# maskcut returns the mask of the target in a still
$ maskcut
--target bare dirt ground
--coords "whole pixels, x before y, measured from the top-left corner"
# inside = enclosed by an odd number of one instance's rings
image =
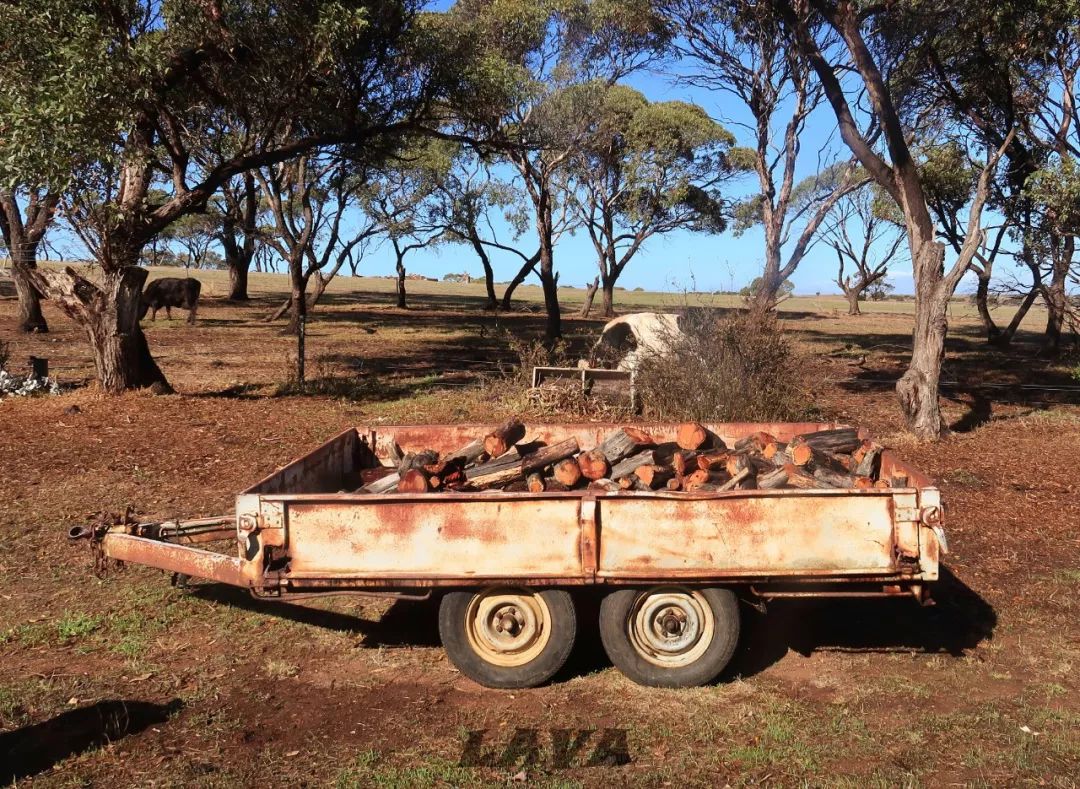
[[[636,687],[609,666],[595,638],[584,637],[564,674],[548,687],[511,693],[483,689],[454,671],[439,648],[432,606],[341,599],[310,607],[260,604],[226,587],[173,588],[164,573],[132,567],[98,580],[85,547],[66,544],[66,528],[96,511],[134,506],[147,518],[227,513],[234,493],[348,425],[377,422],[492,421],[519,406],[499,372],[516,361],[503,333],[537,333],[543,317],[534,308],[497,316],[478,311],[475,290],[424,283],[407,312],[389,308],[385,283],[337,284],[309,327],[309,365],[320,395],[283,396],[293,341],[259,320],[282,295],[281,279],[256,278],[256,301],[239,308],[218,300],[211,280],[197,326],[186,326],[183,311],[149,326],[150,344],[179,395],[106,398],[82,384],[92,371],[87,349],[72,324],[47,305],[53,334],[29,338],[12,332],[13,298],[0,282],[0,342],[9,342],[16,368],[31,354],[46,356],[71,391],[58,397],[0,401],[0,785],[37,786],[453,786],[525,782],[542,786],[903,785],[1076,786],[1080,777],[1080,499],[1074,467],[1080,422],[1075,393],[1020,388],[1072,386],[1064,364],[1039,361],[1024,347],[1007,354],[984,349],[967,308],[957,305],[948,364],[947,415],[958,431],[939,445],[916,445],[899,434],[891,385],[904,362],[911,315],[893,303],[855,320],[843,315],[841,300],[793,300],[785,304],[784,323],[806,355],[807,395],[820,417],[864,424],[940,481],[948,511],[949,571],[926,610],[902,600],[771,604],[766,616],[745,607],[743,646],[722,683],[686,692]],[[584,347],[601,323],[569,320],[571,345]],[[619,307],[665,305],[664,297],[627,293]]]

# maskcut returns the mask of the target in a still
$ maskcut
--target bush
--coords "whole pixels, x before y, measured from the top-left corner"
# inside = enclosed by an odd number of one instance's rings
[[[660,420],[693,419],[719,421],[792,421],[806,417],[808,409],[800,388],[798,359],[773,316],[758,317],[743,315],[721,319],[703,311],[686,315],[682,335],[669,339],[670,352],[647,357],[638,369],[636,380],[638,395],[646,416]]]

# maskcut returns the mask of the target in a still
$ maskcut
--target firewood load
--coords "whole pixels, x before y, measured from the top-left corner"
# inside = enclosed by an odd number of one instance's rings
[[[729,446],[701,424],[690,422],[678,425],[675,441],[659,443],[641,429],[625,425],[609,434],[596,447],[582,448],[575,437],[551,444],[528,440],[526,426],[516,418],[457,450],[442,455],[429,449],[402,451],[395,447],[397,466],[365,470],[359,493],[411,493],[494,490],[528,492],[588,490],[606,492],[660,491],[698,493],[759,489],[873,489],[906,485],[906,479],[884,479],[880,472],[881,446],[861,438],[853,427],[799,434],[786,443],[763,431],[742,437]]]

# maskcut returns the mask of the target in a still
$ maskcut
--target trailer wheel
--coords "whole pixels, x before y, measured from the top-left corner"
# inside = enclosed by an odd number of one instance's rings
[[[729,589],[665,586],[646,589],[622,589],[609,594],[602,600],[600,615],[600,632],[605,651],[618,669],[637,684],[658,687],[692,687],[709,683],[717,677],[732,658],[739,634],[739,612],[736,596]]]
[[[442,599],[439,611],[439,629],[442,642],[450,660],[464,675],[487,687],[506,689],[533,687],[550,679],[565,663],[573,646],[577,627],[575,610],[570,593],[558,590],[533,591],[516,588],[494,588],[476,592],[450,592]]]

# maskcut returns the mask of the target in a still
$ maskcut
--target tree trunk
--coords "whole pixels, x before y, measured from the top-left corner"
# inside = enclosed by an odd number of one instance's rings
[[[615,313],[613,304],[614,296],[615,278],[606,276],[602,278],[602,305],[604,317],[611,318],[615,317]]]
[[[234,257],[230,256],[226,262],[228,267],[230,287],[228,301],[249,301],[248,286],[249,272],[251,261],[251,257],[244,254]]]
[[[539,251],[525,261],[513,279],[507,287],[504,293],[501,305],[501,310],[508,311],[512,309],[512,296],[516,289],[525,279],[534,268],[540,256]]]
[[[598,275],[588,287],[583,305],[581,310],[580,317],[584,318],[588,318],[591,311],[596,293],[599,287],[600,279]]]
[[[400,309],[407,309],[406,276],[406,270],[403,262],[403,258],[399,255],[396,266],[397,275],[396,292],[396,306]]]
[[[561,338],[561,316],[557,286],[558,276],[554,273],[553,252],[553,244],[550,223],[541,221],[539,225],[540,234],[540,276],[544,297],[546,313],[546,322],[545,337],[548,342],[552,342]]]
[[[470,239],[474,249],[481,261],[484,270],[486,293],[487,297],[484,310],[495,310],[498,306],[498,301],[494,286],[494,273],[488,256],[479,237],[474,235]]]
[[[150,352],[145,336],[139,324],[141,308],[141,290],[148,274],[146,270],[134,265],[123,265],[103,272],[101,287],[81,277],[71,266],[62,271],[42,270],[34,272],[34,281],[61,309],[85,328],[92,347],[98,379],[106,393],[117,394],[126,390],[150,387],[160,394],[173,391]],[[125,259],[132,261],[138,260],[138,251]]]
[[[36,248],[29,248],[24,244],[20,250],[11,250],[12,276],[18,298],[18,321],[20,330],[29,333],[48,333],[48,326],[41,310],[39,293],[32,283],[30,272],[36,268]]]
[[[942,434],[943,424],[938,397],[939,380],[944,353],[944,345],[948,327],[947,314],[950,293],[940,277],[927,274],[941,270],[944,247],[938,242],[923,242],[915,254],[914,271],[923,273],[916,282],[915,321],[912,356],[907,370],[896,385],[901,407],[908,429],[918,438],[926,440],[937,439]]]
[[[848,315],[852,316],[861,315],[860,300],[862,289],[858,287],[844,288],[845,295],[848,301],[849,305]]]
[[[1073,240],[1069,239],[1059,240],[1053,251],[1051,277],[1049,285],[1044,287],[1043,294],[1048,313],[1044,339],[1044,353],[1051,356],[1060,354],[1066,312],[1068,308],[1068,296],[1066,290],[1068,274],[1072,264],[1073,248]]]
[[[985,331],[988,343],[995,345],[1000,344],[1001,330],[997,327],[989,310],[988,299],[991,276],[990,272],[985,270],[985,263],[984,268],[976,271],[977,277],[976,306]]]

